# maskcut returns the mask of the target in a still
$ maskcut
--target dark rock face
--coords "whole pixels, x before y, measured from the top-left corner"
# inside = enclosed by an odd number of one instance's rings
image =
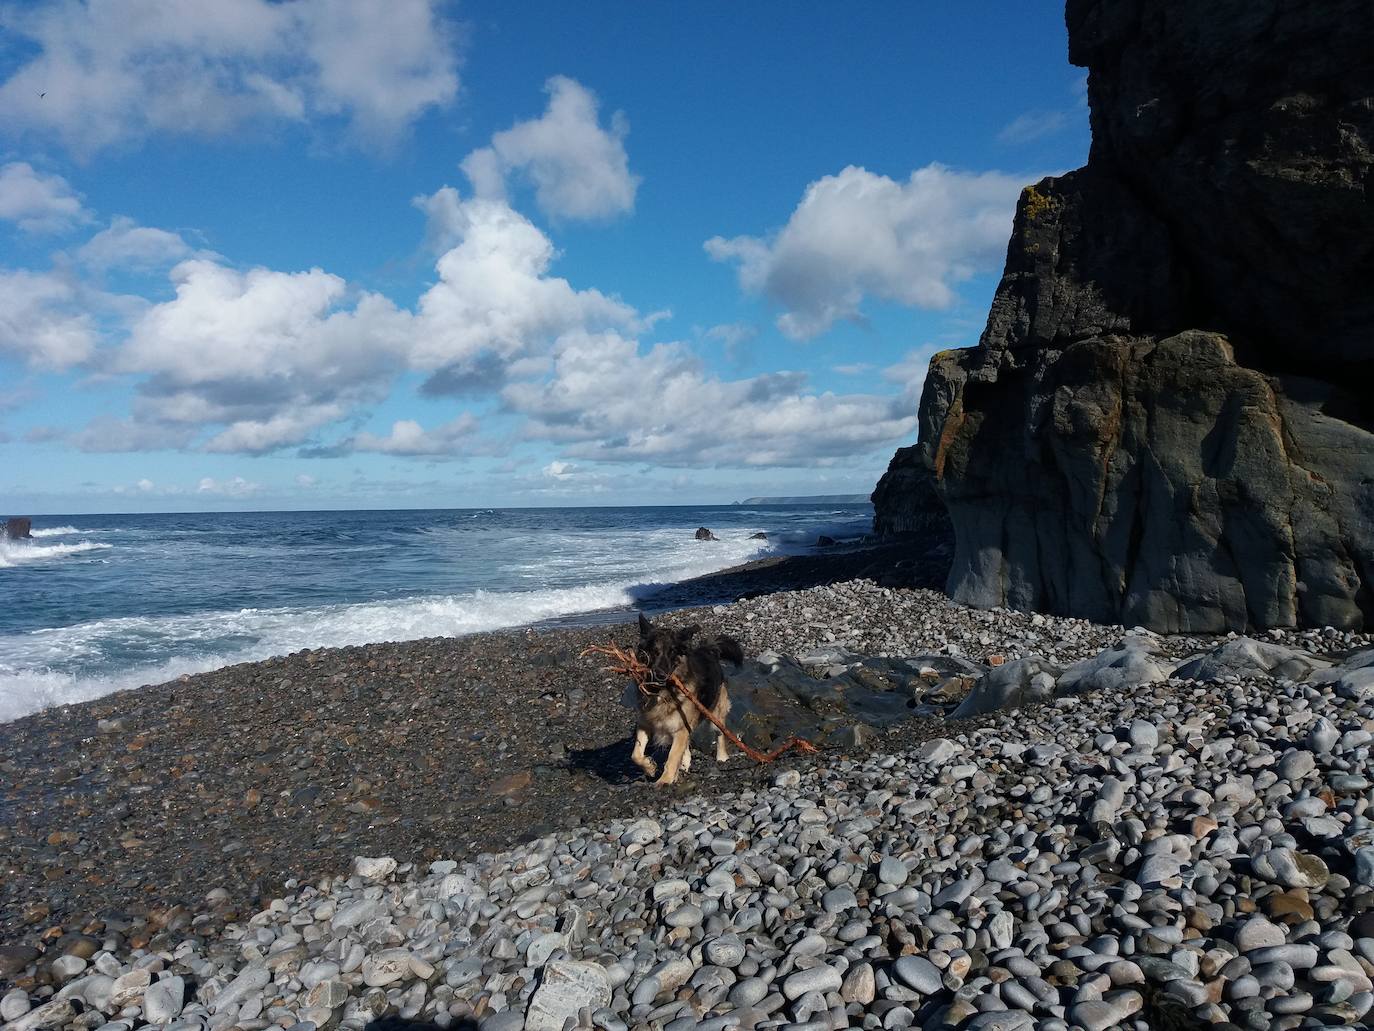
[[[914,456],[898,455],[875,496],[879,522],[900,523],[917,504],[924,470],[950,511],[958,544],[947,590],[962,603],[1037,609],[1170,631],[1210,632],[1302,624],[1351,628],[1374,624],[1374,63],[1374,6],[1363,0],[1300,4],[1279,0],[1068,0],[1070,59],[1088,68],[1093,144],[1087,167],[1028,188],[1020,199],[1003,276],[978,347],[934,357],[920,405],[920,437]],[[897,486],[894,469],[915,487]]]
[[[716,541],[718,539],[709,528],[703,527],[699,527],[695,532],[694,539],[705,541]]]
[[[7,520],[4,527],[4,536],[10,539],[25,539],[31,537],[31,520],[24,517],[14,517]]]
[[[911,534],[926,539],[945,539],[952,535],[949,517],[944,504],[937,493],[933,477],[920,458],[918,446],[910,446],[897,451],[871,497],[875,510],[874,533],[885,538]]]

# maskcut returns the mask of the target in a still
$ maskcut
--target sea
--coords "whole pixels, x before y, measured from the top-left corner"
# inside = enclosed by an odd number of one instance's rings
[[[840,539],[862,536],[872,527],[871,505],[824,504],[97,515],[33,517],[32,540],[0,540],[0,723],[47,708],[225,666],[313,648],[459,635],[515,626],[603,621],[636,608],[655,610],[655,598],[681,581],[768,556],[810,552],[821,534]],[[720,540],[700,542],[693,535],[704,525]]]

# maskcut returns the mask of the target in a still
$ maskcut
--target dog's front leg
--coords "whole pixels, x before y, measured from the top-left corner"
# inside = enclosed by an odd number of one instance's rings
[[[716,760],[722,763],[728,761],[728,754],[726,744],[726,738],[724,732],[717,729]]]
[[[653,759],[644,753],[649,739],[648,731],[641,727],[636,729],[631,760],[642,769],[648,778],[653,778],[657,772],[657,766]]]
[[[660,785],[668,785],[676,782],[684,753],[689,745],[689,732],[684,728],[676,731],[673,736],[669,754],[662,774],[656,783]]]

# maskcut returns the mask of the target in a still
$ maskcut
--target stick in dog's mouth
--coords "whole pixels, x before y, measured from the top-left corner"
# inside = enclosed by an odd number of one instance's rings
[[[676,674],[668,674],[663,684],[672,686],[680,696],[688,700],[733,744],[744,754],[758,763],[770,763],[793,747],[805,754],[819,753],[817,746],[795,735],[770,753],[763,753],[747,745],[689,691]],[[633,653],[612,643],[604,645],[591,645],[579,654],[581,658],[593,654],[605,656],[613,660],[613,664],[606,667],[609,673],[629,676],[642,694],[659,693],[663,686],[649,687],[650,682],[656,678],[654,672]]]

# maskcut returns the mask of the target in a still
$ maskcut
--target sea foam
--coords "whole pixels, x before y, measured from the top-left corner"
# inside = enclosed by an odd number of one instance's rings
[[[102,620],[0,636],[0,721],[10,721],[52,706],[85,701],[118,691],[309,648],[334,647],[462,635],[528,624],[567,614],[636,606],[672,582],[746,560],[758,553],[757,542],[717,548],[691,544],[668,552],[658,580],[633,580],[546,589],[472,592],[309,607],[253,608],[163,617],[132,617]]]
[[[22,564],[45,562],[93,551],[109,550],[113,546],[107,543],[92,541],[84,541],[68,544],[39,544],[21,540],[0,539],[0,568],[11,568]]]

